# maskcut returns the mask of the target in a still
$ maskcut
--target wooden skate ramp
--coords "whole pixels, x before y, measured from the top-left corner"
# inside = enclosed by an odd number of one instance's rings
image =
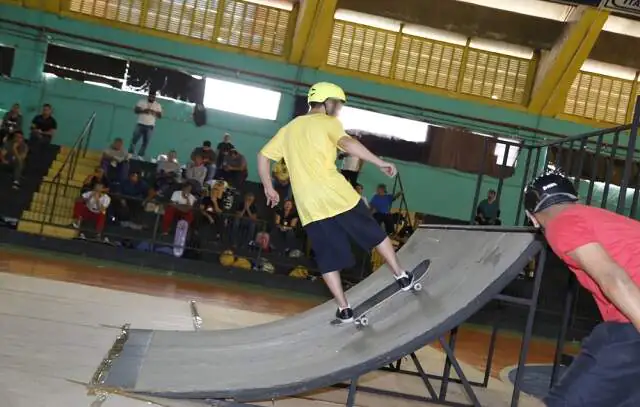
[[[161,397],[197,399],[211,398],[244,401],[264,400],[303,393],[350,379],[381,367],[423,347],[462,323],[513,280],[542,246],[530,228],[486,228],[463,226],[422,226],[399,252],[402,265],[409,270],[426,258],[432,261],[421,292],[398,295],[370,315],[370,326],[358,330],[353,324],[338,327],[329,325],[335,314],[335,303],[331,301],[298,315],[267,324],[240,329],[216,331],[182,332],[131,329],[122,350],[114,361],[104,383],[106,387]],[[347,295],[352,305],[360,303],[389,283],[392,277],[387,267],[383,266],[371,276],[350,290]]]

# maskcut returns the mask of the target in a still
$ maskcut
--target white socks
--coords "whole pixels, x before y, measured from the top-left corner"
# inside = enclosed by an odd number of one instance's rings
[[[402,271],[404,272],[402,274],[398,276],[399,275],[394,275],[395,279],[398,280],[402,278],[407,278],[409,277],[406,271]]]

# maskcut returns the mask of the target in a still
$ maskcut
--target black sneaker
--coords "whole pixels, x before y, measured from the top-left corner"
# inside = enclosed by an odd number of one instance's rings
[[[346,323],[353,322],[354,318],[354,314],[352,309],[350,308],[346,308],[341,310],[339,308],[336,312],[336,316],[337,320],[341,323]]]
[[[400,277],[396,277],[396,280],[399,286],[402,291],[408,291],[412,289],[414,285],[414,277],[413,273],[409,272],[404,272]]]

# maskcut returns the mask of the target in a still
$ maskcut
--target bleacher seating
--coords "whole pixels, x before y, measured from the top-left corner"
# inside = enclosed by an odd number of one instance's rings
[[[28,157],[20,189],[15,191],[12,187],[13,181],[11,167],[0,165],[0,194],[3,198],[0,201],[0,219],[4,219],[5,222],[13,225],[17,219],[21,217],[23,210],[30,205],[35,192],[37,191],[61,148],[52,145],[36,150],[31,151]]]

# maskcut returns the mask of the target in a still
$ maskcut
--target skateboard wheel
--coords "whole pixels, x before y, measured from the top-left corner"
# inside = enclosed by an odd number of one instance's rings
[[[417,291],[423,290],[422,289],[422,284],[420,283],[416,283],[414,286],[414,290]]]
[[[368,318],[364,317],[359,320],[361,321],[359,321],[362,326],[368,326],[369,324]]]

